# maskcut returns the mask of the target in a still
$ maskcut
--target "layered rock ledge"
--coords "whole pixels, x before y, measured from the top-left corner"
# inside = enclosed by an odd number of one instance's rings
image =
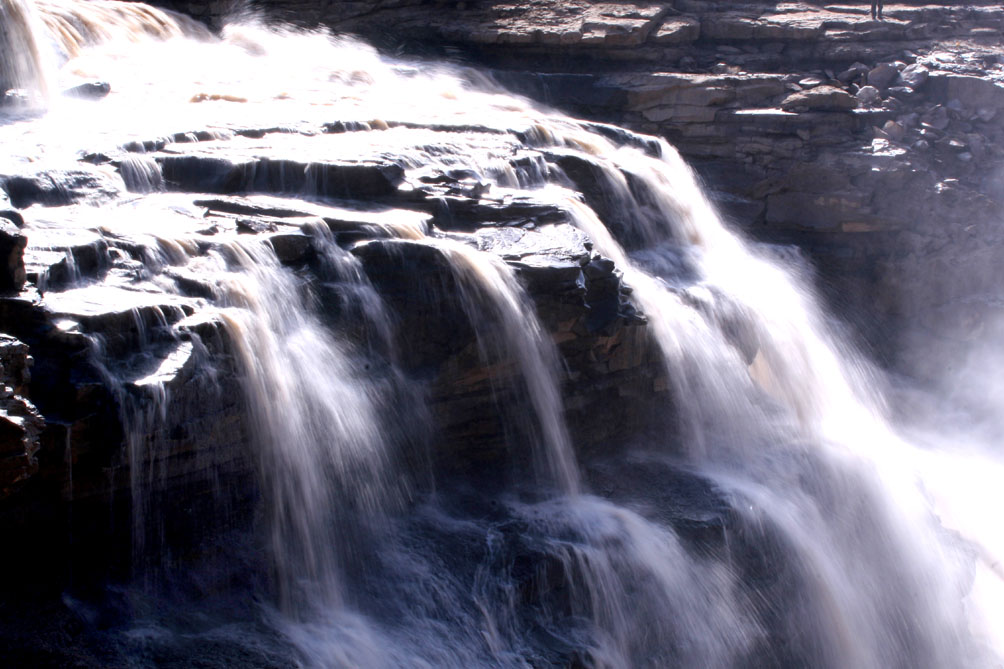
[[[494,68],[498,80],[539,100],[578,114],[666,137],[697,167],[732,222],[762,240],[800,245],[813,260],[824,293],[861,331],[885,361],[924,374],[923,353],[911,359],[902,352],[941,340],[967,338],[996,316],[1001,275],[993,256],[1001,241],[999,229],[1004,83],[1000,52],[1003,17],[998,6],[988,2],[906,2],[886,4],[882,21],[872,20],[867,3],[677,1],[673,2],[442,2],[399,0],[323,4],[276,0],[263,0],[256,6],[279,18],[361,35],[385,47],[464,58]],[[219,4],[174,2],[173,6],[211,22],[222,16]],[[959,310],[968,314],[960,328]]]
[[[239,239],[261,239],[313,289],[332,314],[347,314],[349,287],[319,278],[326,243],[351,256],[393,312],[403,369],[426,384],[432,421],[441,436],[436,467],[526,465],[501,446],[507,417],[497,398],[519,399],[512,360],[485,367],[469,314],[450,296],[455,277],[440,251],[415,239],[431,232],[495,254],[517,272],[563,359],[565,403],[577,446],[586,454],[627,439],[618,426],[650,424],[652,396],[666,391],[667,380],[617,268],[569,226],[565,210],[528,192],[494,193],[465,170],[419,168],[409,152],[463,134],[470,150],[504,156],[513,174],[575,183],[589,201],[589,162],[561,151],[526,148],[533,129],[347,119],[284,125],[187,128],[114,146],[82,146],[78,161],[56,167],[27,162],[0,175],[0,317],[4,325],[0,461],[0,514],[13,525],[34,514],[52,518],[64,500],[128,524],[137,504],[152,508],[174,493],[210,504],[223,488],[248,502],[255,494],[241,373],[225,328],[211,308],[215,286],[171,258],[208,255]],[[667,138],[695,164],[733,224],[770,243],[796,244],[809,254],[824,290],[848,317],[871,321],[862,330],[890,359],[899,354],[907,322],[939,337],[972,337],[1000,308],[999,172],[1004,135],[1004,72],[997,53],[1001,20],[992,5],[889,5],[883,21],[872,21],[862,5],[593,2],[471,3],[385,2],[307,3],[260,2],[269,11],[427,53],[453,53],[490,68],[496,80],[549,104]],[[94,205],[128,196],[151,202],[170,228],[195,240],[188,247],[136,235],[120,222],[93,215]],[[649,139],[594,122],[584,126],[616,142],[657,151]],[[199,501],[164,522],[191,532]],[[219,3],[173,3],[211,21]],[[137,488],[137,472],[157,484]],[[598,212],[616,226],[616,211]]]
[[[99,560],[106,543],[121,545],[116,554],[128,562],[129,543],[179,545],[200,531],[201,508],[225,506],[240,516],[256,498],[257,469],[243,371],[222,315],[219,277],[193,269],[191,260],[233,256],[236,243],[259,244],[298,277],[329,320],[362,345],[378,345],[353,295],[370,285],[391,313],[395,365],[426,389],[417,402],[427,401],[436,443],[432,465],[436,472],[499,480],[499,471],[527,472],[530,452],[514,448],[511,424],[526,412],[518,364],[503,350],[487,361],[477,330],[490,327],[458,301],[457,272],[443,252],[424,238],[433,235],[492,254],[513,268],[561,355],[563,392],[575,444],[585,453],[603,451],[665,418],[652,409],[667,389],[664,368],[614,263],[595,252],[591,241],[569,224],[567,211],[529,191],[495,192],[468,171],[412,165],[405,155],[413,132],[425,146],[450,146],[462,135],[469,149],[510,155],[510,169],[564,179],[559,155],[522,147],[524,129],[434,127],[421,125],[394,128],[337,123],[296,129],[252,128],[189,132],[82,152],[75,166],[47,167],[26,163],[20,171],[0,174],[0,191],[9,199],[12,247],[11,289],[0,299],[6,392],[2,420],[11,427],[0,446],[0,522],[9,527],[70,523],[76,530],[50,539],[87,536],[86,547]],[[362,156],[345,132],[366,133],[372,154]],[[331,274],[331,257],[363,274]],[[158,233],[134,225],[135,220],[156,220]],[[622,131],[622,141],[645,144],[644,139]],[[36,361],[29,379],[29,351]],[[119,203],[97,209],[94,202]]]

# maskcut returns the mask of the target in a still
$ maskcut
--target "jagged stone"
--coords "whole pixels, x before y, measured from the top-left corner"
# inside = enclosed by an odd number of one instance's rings
[[[239,234],[260,234],[266,232],[272,232],[276,231],[276,225],[268,220],[249,218],[238,218],[236,221],[236,229]]]
[[[586,236],[568,224],[543,225],[533,230],[509,227],[478,230],[475,235],[479,249],[495,253],[514,266],[533,292],[548,292],[559,293],[569,290],[576,290],[582,277],[582,267],[589,262],[591,243]]]
[[[24,485],[29,478],[38,472],[39,464],[36,455],[40,447],[40,434],[45,426],[45,422],[32,403],[24,397],[30,377],[29,369],[32,363],[27,346],[15,338],[0,333],[0,500],[8,497]]]
[[[701,25],[698,19],[686,17],[670,18],[664,21],[660,27],[654,32],[652,39],[656,44],[673,45],[689,44],[697,40],[700,35]]]

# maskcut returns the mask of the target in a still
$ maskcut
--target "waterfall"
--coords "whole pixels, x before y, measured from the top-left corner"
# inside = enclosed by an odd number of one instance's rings
[[[646,181],[664,198],[662,228],[642,231],[648,239],[664,238],[638,253],[640,268],[602,229],[598,219],[578,203],[569,203],[581,224],[624,269],[644,312],[655,321],[658,340],[678,393],[691,398],[683,412],[691,459],[714,481],[748,500],[744,508],[750,522],[776,524],[809,575],[822,612],[808,614],[828,621],[827,644],[814,663],[838,666],[890,666],[904,661],[913,666],[950,666],[962,651],[955,644],[964,633],[958,617],[964,586],[952,572],[966,547],[942,546],[944,553],[916,552],[916,546],[938,545],[944,539],[925,495],[908,469],[910,447],[891,431],[865,382],[870,371],[823,329],[812,297],[796,287],[783,270],[746,249],[721,227],[686,166],[634,156],[627,166],[615,163],[607,169],[638,170],[638,162],[646,163]],[[671,288],[672,277],[658,274],[678,263],[674,238],[694,238],[695,230],[701,239],[690,260],[699,271],[708,304],[696,320],[687,299]],[[744,315],[738,330],[722,320],[720,302]],[[754,359],[740,349],[751,340],[760,346]],[[866,512],[856,503],[834,504],[847,499],[867,499]],[[765,393],[776,406],[762,406]],[[913,591],[916,582],[926,584],[922,592]],[[646,221],[641,211],[629,220]],[[783,482],[785,489],[780,495],[773,487]],[[928,631],[917,638],[915,626]]]
[[[995,666],[1004,649],[994,616],[1002,607],[996,521],[978,508],[996,484],[997,460],[950,450],[951,433],[895,419],[887,404],[888,379],[839,334],[799,270],[770,248],[746,241],[722,223],[681,156],[665,142],[576,120],[512,95],[475,70],[392,60],[353,40],[246,21],[213,36],[187,19],[137,3],[0,0],[0,50],[25,56],[6,61],[0,84],[40,91],[82,79],[110,81],[112,94],[100,101],[61,98],[37,117],[0,116],[0,184],[24,212],[40,307],[68,342],[84,332],[89,356],[123,413],[134,535],[160,537],[136,549],[151,552],[171,542],[152,528],[168,514],[167,463],[200,456],[176,451],[200,436],[167,427],[178,396],[196,406],[236,402],[243,416],[213,438],[234,438],[253,465],[253,529],[245,540],[257,571],[239,623],[192,615],[210,631],[177,625],[192,601],[148,607],[108,634],[143,664],[151,647],[191,648],[192,640],[237,644],[236,655],[304,666],[897,667]],[[653,426],[619,425],[589,450],[565,396],[592,383],[587,412],[630,401],[654,406]],[[610,363],[623,343],[610,323],[642,329],[656,360],[649,390],[627,400],[609,379],[641,368]],[[454,370],[464,382],[448,411],[435,403]],[[502,453],[478,441],[480,425],[492,425]],[[67,445],[65,459],[80,492],[83,473]],[[62,67],[46,85],[45,48]],[[438,326],[431,354],[419,323]],[[470,429],[458,440],[441,413]],[[219,461],[188,466],[218,477]],[[67,242],[45,246],[44,238],[65,229]],[[240,398],[218,389],[230,373]],[[66,254],[61,279],[51,254]]]
[[[208,37],[209,33],[201,24],[184,16],[138,3],[98,0],[92,2],[12,0],[5,0],[0,6],[0,50],[4,55],[0,68],[0,92],[21,89],[28,95],[28,102],[36,104],[45,102],[56,84],[56,63],[79,56],[88,45],[115,42],[141,42],[151,37],[162,40],[185,35]]]
[[[266,249],[236,245],[226,250],[244,271],[227,276],[221,290],[224,302],[235,306],[221,314],[244,368],[250,413],[254,418],[272,532],[271,546],[284,605],[289,608],[304,598],[303,584],[337,600],[336,559],[347,534],[346,521],[339,522],[339,509],[351,502],[367,517],[388,504],[385,498],[393,492],[386,475],[387,463],[374,401],[360,370],[354,369],[342,346],[307,314],[296,287]]]
[[[47,96],[49,87],[48,78],[48,63],[45,58],[45,44],[39,44],[40,38],[44,33],[38,28],[38,18],[34,3],[29,0],[5,0],[0,6],[0,53],[4,53],[0,71],[0,92],[4,93],[12,89],[25,89],[43,97]]]
[[[461,291],[465,309],[473,321],[484,323],[477,325],[479,346],[484,348],[510,349],[508,357],[515,358],[539,426],[537,439],[544,442],[543,454],[538,458],[544,462],[536,466],[556,482],[559,489],[568,494],[577,494],[580,484],[569,436],[564,423],[562,402],[557,382],[558,364],[555,351],[532,312],[532,307],[519,285],[512,270],[499,260],[465,245],[441,239],[434,242],[443,251],[460,279]],[[484,313],[486,307],[495,313],[488,315]]]

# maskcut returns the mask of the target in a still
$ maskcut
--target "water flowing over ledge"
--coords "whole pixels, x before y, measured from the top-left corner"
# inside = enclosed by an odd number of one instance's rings
[[[977,452],[951,453],[941,436],[892,424],[883,401],[883,378],[830,327],[787,250],[746,243],[723,225],[675,149],[660,140],[566,117],[512,95],[475,70],[385,59],[363,43],[244,20],[213,36],[181,18],[134,3],[0,3],[5,51],[32,55],[3,72],[5,87],[29,90],[0,112],[0,223],[12,260],[0,314],[10,350],[8,422],[19,429],[1,512],[25,545],[10,561],[59,545],[70,557],[45,563],[70,572],[52,585],[63,612],[84,621],[86,654],[96,663],[210,660],[252,666],[756,666],[908,667],[993,666],[1000,651],[992,617],[999,600],[1000,533],[969,500],[992,499],[994,462]],[[49,514],[66,533],[34,526]]]

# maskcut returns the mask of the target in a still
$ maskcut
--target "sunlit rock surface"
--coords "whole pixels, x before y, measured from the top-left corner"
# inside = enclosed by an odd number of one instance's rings
[[[696,165],[731,222],[768,241],[799,244],[813,260],[824,291],[845,317],[854,321],[879,355],[892,364],[926,375],[923,358],[904,359],[901,352],[922,342],[902,340],[905,324],[921,320],[937,330],[962,300],[975,297],[991,309],[1000,273],[984,258],[998,242],[995,223],[1002,195],[997,182],[1002,161],[1004,70],[999,59],[1002,23],[999,7],[989,2],[890,4],[880,21],[872,21],[867,6],[847,3],[679,2],[449,2],[411,1],[317,4],[269,0],[257,4],[266,13],[299,22],[362,35],[388,47],[441,52],[444,46],[472,60],[496,67],[499,80],[560,108],[666,137]],[[222,17],[222,4],[173,2],[173,6],[210,22]],[[930,281],[948,271],[952,280]]]

